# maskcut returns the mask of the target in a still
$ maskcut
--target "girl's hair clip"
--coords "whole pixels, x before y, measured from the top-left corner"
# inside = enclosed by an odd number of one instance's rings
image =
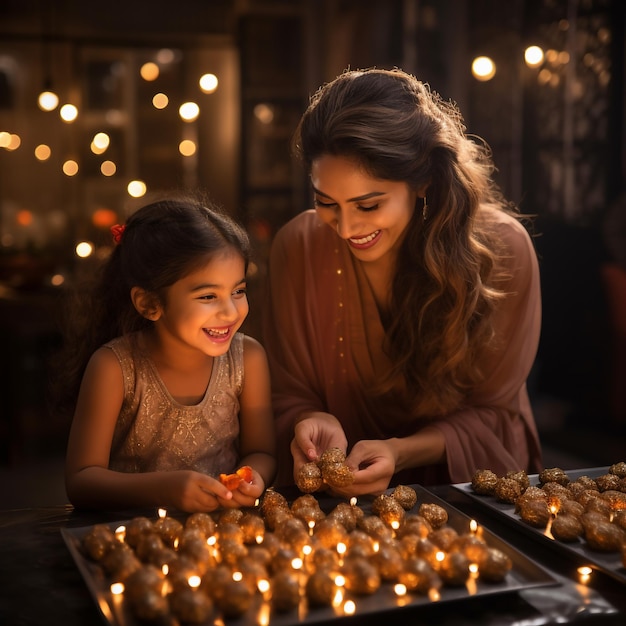
[[[125,225],[116,224],[110,228],[113,238],[113,240],[116,245],[120,243],[123,234],[125,230]]]

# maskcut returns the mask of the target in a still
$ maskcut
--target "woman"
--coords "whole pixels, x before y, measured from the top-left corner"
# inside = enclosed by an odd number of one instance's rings
[[[316,208],[294,217],[275,237],[270,258],[269,302],[265,323],[265,343],[270,361],[279,448],[279,484],[292,484],[299,467],[333,446],[348,451],[347,463],[354,471],[354,483],[338,492],[345,496],[380,492],[395,483],[468,482],[476,469],[489,468],[498,473],[514,470],[539,471],[541,451],[525,384],[537,350],[541,316],[538,266],[532,242],[491,178],[493,167],[486,147],[467,138],[459,111],[404,71],[347,71],[313,95],[296,131],[293,146],[309,170]]]

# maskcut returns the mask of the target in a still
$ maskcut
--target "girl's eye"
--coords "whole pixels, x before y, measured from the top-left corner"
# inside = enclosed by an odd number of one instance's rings
[[[247,295],[247,290],[246,288],[243,288],[236,290],[233,294],[234,297],[243,297]]]
[[[368,212],[376,210],[380,207],[378,203],[369,206],[357,205],[358,210],[365,212]]]

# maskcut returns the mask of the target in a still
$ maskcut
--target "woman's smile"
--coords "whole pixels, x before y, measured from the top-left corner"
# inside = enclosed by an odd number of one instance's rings
[[[382,233],[383,232],[379,229],[368,235],[356,237],[351,237],[347,240],[350,245],[355,248],[360,249],[366,249],[371,247],[376,244]]]

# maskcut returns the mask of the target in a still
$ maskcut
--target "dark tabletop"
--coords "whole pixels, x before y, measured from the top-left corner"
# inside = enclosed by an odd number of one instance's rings
[[[597,570],[586,586],[578,584],[577,567],[582,564],[577,558],[548,549],[535,539],[482,508],[465,494],[449,486],[432,488],[434,494],[462,512],[511,545],[526,558],[544,568],[556,580],[554,585],[504,594],[497,594],[453,602],[404,607],[390,612],[342,617],[338,622],[347,626],[355,625],[366,626],[383,623],[388,618],[394,625],[411,624],[438,624],[447,625],[476,624],[481,626],[566,623],[583,624],[626,624],[626,583]],[[131,511],[112,513],[75,511],[69,504],[52,507],[0,511],[0,623],[13,626],[30,625],[77,626],[106,623],[61,534],[61,528],[75,528],[129,519],[146,511]]]

